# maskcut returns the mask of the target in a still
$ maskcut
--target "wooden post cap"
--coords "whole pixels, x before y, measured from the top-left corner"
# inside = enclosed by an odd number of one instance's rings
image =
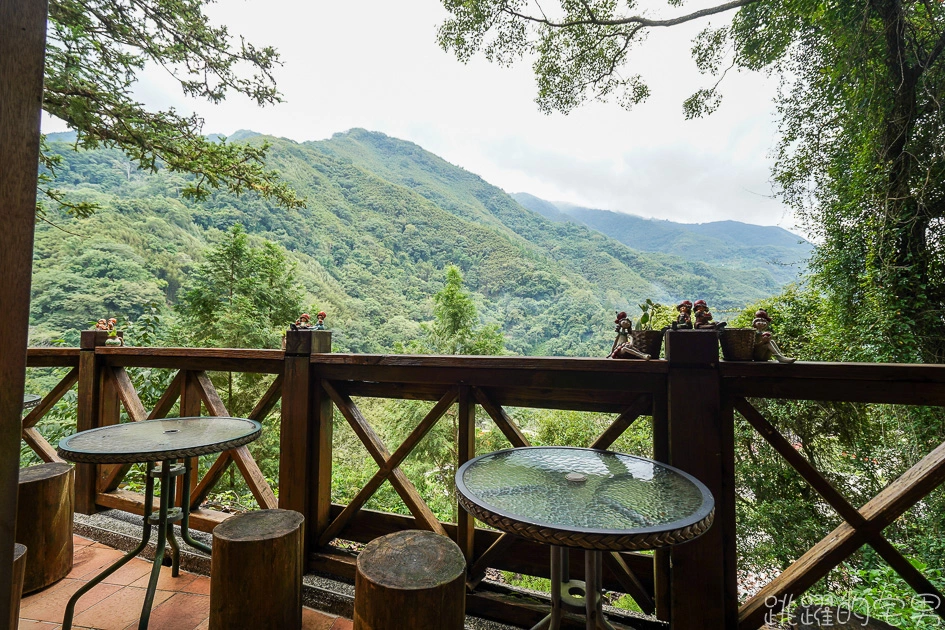
[[[355,586],[354,630],[413,630],[417,628],[435,628],[439,630],[463,630],[465,617],[465,559],[458,545],[449,538],[429,531],[409,530],[387,535],[374,540],[366,546],[358,556]]]
[[[390,534],[373,540],[360,553],[357,560],[357,570],[363,577],[380,586],[396,589],[423,589],[434,588],[451,581],[465,572],[465,559],[457,544],[445,536],[428,531],[408,530]]]
[[[52,462],[19,469],[19,484],[21,485],[34,483],[69,473],[73,468],[71,464],[60,462]]]
[[[249,542],[279,538],[290,534],[298,529],[302,524],[304,517],[300,513],[290,510],[272,509],[245,513],[228,519],[213,529],[213,538],[219,538],[232,542]]]

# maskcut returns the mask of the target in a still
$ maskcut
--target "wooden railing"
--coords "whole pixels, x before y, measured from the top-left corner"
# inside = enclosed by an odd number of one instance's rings
[[[34,426],[67,390],[78,382],[78,430],[117,423],[122,406],[130,420],[164,417],[179,399],[180,415],[229,415],[207,376],[207,371],[257,372],[277,375],[249,416],[262,420],[282,398],[278,502],[246,448],[222,453],[201,479],[194,481],[192,525],[207,531],[227,516],[198,507],[231,461],[236,463],[260,506],[294,509],[306,515],[305,551],[309,569],[350,578],[354,576],[354,556],[330,545],[335,538],[364,542],[396,530],[422,527],[454,538],[468,559],[470,593],[467,599],[469,612],[529,626],[543,616],[542,608],[478,586],[487,567],[548,577],[548,551],[538,545],[479,527],[460,509],[456,524],[439,521],[400,466],[407,455],[451,408],[457,409],[457,466],[476,455],[476,408],[481,408],[513,446],[527,446],[529,441],[507,412],[509,406],[609,412],[616,418],[588,447],[607,448],[640,416],[653,417],[653,457],[692,473],[709,487],[716,500],[716,524],[700,539],[657,554],[613,553],[606,558],[604,587],[632,594],[642,609],[683,628],[758,628],[774,610],[769,603],[797,597],[865,543],[870,545],[919,593],[930,595],[928,602],[942,614],[941,594],[882,537],[882,529],[945,480],[945,444],[939,446],[865,505],[856,510],[748,401],[757,398],[824,400],[945,406],[945,366],[719,362],[715,335],[691,331],[667,332],[665,361],[621,361],[598,359],[331,354],[328,333],[289,331],[285,351],[105,347],[95,332],[84,334],[81,349],[30,349],[30,367],[64,366],[72,369],[25,419],[23,437],[42,459],[52,461],[56,455]],[[747,602],[738,605],[736,577],[734,413],[742,415],[845,521]],[[331,502],[333,409],[339,410],[379,469],[347,505]],[[117,488],[128,468],[78,465],[76,510],[88,513],[107,506],[142,514],[145,508],[141,496]],[[429,401],[431,409],[401,444],[386,444],[355,402],[358,396]],[[124,369],[133,367],[178,369],[171,385],[150,412],[143,407]],[[363,506],[387,479],[410,510],[411,516],[371,511]],[[576,555],[571,565],[579,578],[583,564]]]

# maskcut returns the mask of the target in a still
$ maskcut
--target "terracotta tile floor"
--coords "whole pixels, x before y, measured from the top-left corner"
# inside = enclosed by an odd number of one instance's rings
[[[83,596],[77,604],[73,628],[77,630],[133,630],[137,628],[151,563],[136,557],[121,569]],[[55,630],[60,628],[65,606],[72,594],[86,582],[123,555],[124,553],[75,535],[74,565],[71,573],[55,584],[25,597],[21,600],[19,630]],[[171,578],[169,567],[162,567],[150,619],[149,630],[206,630],[209,625],[209,578],[182,571],[178,578]],[[353,630],[352,621],[303,607],[303,630]]]

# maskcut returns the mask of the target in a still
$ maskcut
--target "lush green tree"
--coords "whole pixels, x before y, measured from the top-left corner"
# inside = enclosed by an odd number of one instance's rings
[[[236,223],[224,236],[218,245],[207,254],[206,261],[196,268],[190,286],[182,292],[177,308],[184,319],[187,337],[197,346],[243,348],[274,347],[278,342],[282,330],[301,313],[302,289],[297,283],[295,266],[289,263],[284,250],[269,241],[257,247],[252,244],[242,225]]]
[[[490,60],[508,64],[524,56],[531,57],[538,84],[538,106],[545,111],[568,111],[588,100],[614,98],[627,107],[646,99],[650,89],[632,69],[631,55],[649,31],[725,14],[722,25],[709,25],[694,40],[693,55],[699,69],[713,76],[711,86],[698,89],[683,105],[688,117],[712,112],[720,102],[719,81],[729,67],[769,71],[783,78],[777,102],[782,122],[774,174],[784,200],[792,206],[822,243],[814,262],[816,280],[851,327],[851,343],[878,343],[885,353],[877,359],[941,361],[945,356],[942,314],[945,310],[945,248],[941,248],[945,216],[945,125],[940,96],[945,90],[945,7],[942,3],[871,0],[856,3],[795,0],[735,0],[691,12],[680,11],[681,0],[670,0],[672,15],[658,16],[658,11],[634,1],[619,3],[612,0],[564,0],[537,5],[524,0],[442,0],[451,16],[441,27],[438,41],[464,61],[481,50]]]
[[[257,348],[278,347],[282,331],[301,313],[303,292],[297,281],[295,265],[288,263],[284,250],[271,243],[254,246],[241,224],[235,224],[223,237],[219,244],[208,253],[205,261],[195,269],[190,286],[183,290],[176,308],[182,319],[179,334],[183,344],[199,347]],[[260,381],[257,375],[240,374],[240,386],[235,399],[232,373],[227,373],[228,409],[233,413],[248,412]]]
[[[263,164],[267,146],[228,143],[223,139],[211,140],[201,135],[203,121],[195,116],[183,116],[172,109],[152,112],[132,97],[134,84],[147,63],[163,67],[178,81],[185,95],[220,103],[232,91],[250,97],[261,106],[281,101],[271,73],[279,58],[272,47],[258,47],[242,39],[236,45],[226,27],[212,25],[203,11],[204,0],[52,0],[49,5],[45,83],[43,109],[78,131],[77,147],[91,148],[102,145],[120,148],[137,167],[152,171],[161,167],[195,176],[186,181],[181,194],[198,198],[206,197],[209,189],[223,187],[237,193],[252,191],[271,197],[286,206],[300,205],[300,199]],[[56,166],[61,160],[45,148],[40,159],[48,170],[40,177],[47,196],[81,215],[95,210],[92,202],[70,200],[54,187]]]
[[[496,324],[480,325],[475,305],[469,293],[464,289],[462,273],[456,265],[449,265],[446,269],[446,282],[442,289],[434,295],[434,321],[421,327],[422,339],[416,349],[439,354],[492,355],[502,353],[504,342],[502,334]]]

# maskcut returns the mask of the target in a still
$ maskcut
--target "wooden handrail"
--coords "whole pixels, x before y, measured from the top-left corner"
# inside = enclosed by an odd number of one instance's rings
[[[625,361],[593,358],[494,357],[331,354],[329,341],[290,332],[285,350],[104,347],[29,349],[29,367],[76,367],[52,392],[59,398],[78,379],[82,428],[116,420],[119,401],[135,420],[146,416],[124,370],[131,367],[179,369],[177,378],[147,417],[163,417],[183,392],[188,392],[187,410],[219,415],[225,411],[204,373],[209,370],[276,374],[276,379],[252,414],[260,420],[281,400],[282,416],[279,505],[301,511],[307,516],[306,551],[310,569],[347,572],[351,567],[321,546],[337,535],[362,542],[404,527],[425,527],[443,531],[456,539],[470,559],[472,585],[490,563],[534,574],[543,572],[536,547],[502,541],[487,554],[497,535],[473,528],[470,518],[455,524],[437,522],[399,467],[403,457],[452,405],[460,405],[459,465],[475,451],[474,409],[478,404],[515,446],[529,443],[505,409],[512,406],[615,413],[616,420],[593,444],[608,447],[639,415],[653,415],[655,456],[691,472],[707,483],[717,499],[717,520],[701,548],[699,540],[673,551],[673,574],[666,552],[651,557],[624,553],[610,562],[604,577],[608,587],[634,590],[642,604],[678,621],[699,618],[704,627],[755,628],[761,616],[757,597],[739,608],[735,590],[734,456],[732,430],[736,408],[769,440],[783,447],[773,428],[745,400],[763,398],[945,406],[945,366],[884,364],[799,362],[792,364],[720,361],[709,336],[687,333],[673,337],[669,360]],[[899,507],[921,499],[945,478],[945,453],[941,447],[922,460],[930,472],[914,483],[904,477],[867,505],[882,502],[881,516],[852,511],[822,483],[820,474],[785,450],[787,462],[802,472],[853,524],[842,549],[827,541],[812,548],[803,561],[765,589],[764,595],[794,593],[864,543],[883,549],[902,574],[908,569],[874,530],[902,512]],[[378,464],[379,472],[350,506],[332,505],[330,492],[333,403],[339,406]],[[432,409],[405,444],[383,445],[351,397],[372,397],[430,401]],[[275,500],[247,451],[222,455],[194,496],[204,497],[231,461],[239,463],[260,502],[270,506]],[[416,516],[381,515],[360,507],[382,480],[390,479]],[[120,490],[102,493],[82,487],[79,475],[76,494],[85,497],[88,510],[106,506],[145,511],[133,494]],[[48,459],[51,450],[33,426],[51,406],[51,401],[30,414],[26,440]],[[194,525],[208,529],[225,517],[198,509]],[[901,486],[905,501],[883,501]],[[121,472],[112,470],[105,485],[116,487]],[[828,548],[830,559],[810,559]],[[922,577],[912,574],[909,584],[922,584]],[[669,597],[671,592],[686,591],[685,598]]]

